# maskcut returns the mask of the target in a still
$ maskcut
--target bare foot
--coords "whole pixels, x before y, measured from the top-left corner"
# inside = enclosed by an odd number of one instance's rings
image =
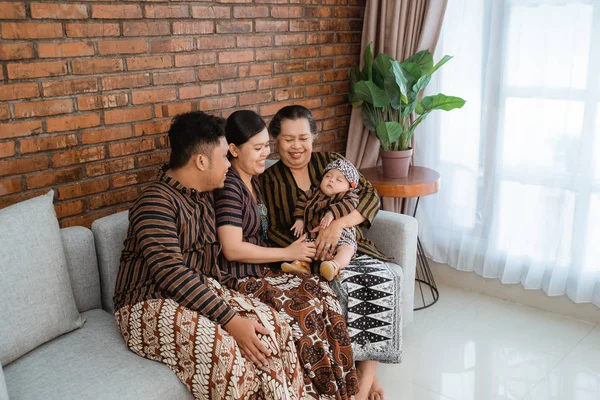
[[[373,382],[369,392],[368,400],[384,400],[385,398],[384,390],[379,381],[377,377],[375,376],[373,380]]]
[[[356,400],[368,400],[369,398],[370,390],[373,384],[373,380],[375,376],[377,361],[362,361],[356,363],[356,368],[359,380],[359,391],[356,396]]]

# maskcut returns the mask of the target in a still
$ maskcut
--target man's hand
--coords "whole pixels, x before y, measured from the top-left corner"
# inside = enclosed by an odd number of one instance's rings
[[[325,214],[325,216],[321,219],[320,224],[320,228],[323,229],[328,228],[331,223],[334,219],[334,216],[332,212],[330,211]]]
[[[264,345],[257,336],[257,332],[267,335],[271,332],[262,325],[259,322],[238,316],[236,316],[223,327],[236,341],[243,356],[253,362],[258,366],[267,367],[267,358],[272,354]]]
[[[294,224],[290,229],[293,233],[296,238],[300,237],[303,233],[304,229],[304,221],[300,219],[297,219]]]
[[[315,242],[317,247],[315,260],[329,260],[333,258],[333,254],[341,236],[343,228],[339,220],[334,220],[327,228],[323,229],[319,227],[315,228],[312,232],[319,232]]]

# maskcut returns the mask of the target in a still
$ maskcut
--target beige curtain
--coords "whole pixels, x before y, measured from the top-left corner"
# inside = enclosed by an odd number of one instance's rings
[[[398,60],[403,60],[419,51],[428,49],[433,53],[439,37],[446,7],[448,0],[367,0],[362,36],[361,65],[362,69],[362,54],[369,43],[373,42],[374,56],[383,52]],[[377,165],[379,154],[379,143],[375,136],[363,127],[360,107],[354,107],[352,111],[346,153],[347,158],[353,162],[358,168],[367,168]],[[383,209],[400,212],[400,199],[384,199]]]

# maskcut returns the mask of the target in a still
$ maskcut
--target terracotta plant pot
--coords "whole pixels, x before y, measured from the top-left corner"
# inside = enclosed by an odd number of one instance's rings
[[[381,151],[380,153],[382,161],[383,171],[384,176],[388,178],[403,178],[407,177],[410,163],[413,151],[411,147],[411,149],[400,151]]]

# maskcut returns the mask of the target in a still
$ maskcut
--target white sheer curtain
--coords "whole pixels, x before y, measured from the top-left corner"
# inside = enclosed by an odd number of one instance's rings
[[[463,271],[473,271],[486,278],[498,278],[506,284],[520,283],[527,289],[542,289],[550,296],[567,295],[575,302],[592,302],[600,307],[600,0],[451,0],[448,4],[442,34],[436,50],[436,60],[446,53],[455,57],[440,70],[427,91],[460,96],[468,101],[462,110],[433,115],[417,130],[415,164],[439,170],[442,177],[440,193],[422,199],[418,215],[421,239],[430,258]]]

